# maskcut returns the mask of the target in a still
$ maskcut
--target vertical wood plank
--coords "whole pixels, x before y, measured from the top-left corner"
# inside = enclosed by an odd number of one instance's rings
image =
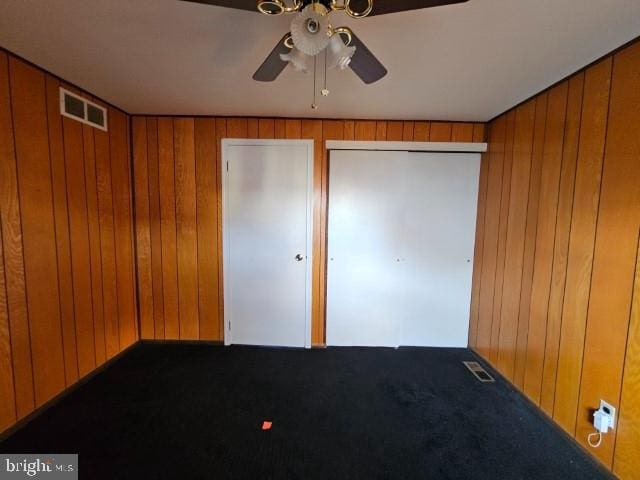
[[[502,325],[501,319],[505,262],[509,212],[511,188],[511,180],[513,165],[513,155],[515,128],[516,109],[507,113],[506,122],[505,150],[501,193],[497,256],[495,282],[492,311],[492,318],[491,337],[489,355],[490,360],[496,365],[498,360],[500,331]]]
[[[292,119],[287,119],[285,125],[285,137],[288,139],[300,139],[302,135],[301,128],[302,128],[300,120]]]
[[[354,140],[355,138],[355,121],[345,120],[344,123],[344,140]]]
[[[485,142],[486,138],[486,131],[485,133],[486,128],[484,123],[476,123],[473,127],[473,142]]]
[[[259,123],[258,119],[253,118],[249,118],[247,121],[247,137],[251,139],[257,139],[259,136]]]
[[[34,406],[33,372],[31,360],[31,341],[29,333],[29,320],[27,310],[27,305],[21,218],[16,167],[16,156],[10,93],[9,65],[7,55],[0,51],[0,212],[2,224],[5,276],[7,288],[7,300],[13,361],[14,383],[17,419],[21,419],[33,410]]]
[[[322,140],[323,134],[322,120],[303,120],[301,125],[302,131],[302,138],[314,139],[313,186],[313,218],[312,267],[312,344],[324,344],[324,303],[321,298],[322,294],[324,277],[320,253],[322,241],[322,214],[321,210],[322,204],[322,194],[323,144]]]
[[[524,256],[526,225],[531,166],[536,100],[528,101],[517,108],[516,113],[513,150],[513,158],[507,226],[501,310],[500,316],[501,324],[499,333],[497,365],[501,372],[510,380],[514,381],[515,357],[524,260]]]
[[[51,76],[46,75],[46,94],[49,137],[49,143],[54,207],[60,307],[65,366],[65,377],[67,386],[73,384],[78,378],[78,368],[72,270],[69,231],[69,225],[65,163],[65,157],[62,130],[62,118],[59,111],[59,82]]]
[[[140,320],[140,333],[142,339],[155,339],[155,333],[153,295],[152,264],[150,221],[148,165],[146,119],[142,117],[134,117],[132,121],[133,161],[135,194],[134,199],[136,224],[135,232],[136,240],[138,301]]]
[[[4,255],[2,241],[2,236],[0,235],[0,432],[10,427],[16,422],[17,418],[16,414],[15,393],[12,364],[13,364],[11,345],[8,311],[4,264]],[[0,234],[3,226],[0,223]]]
[[[632,300],[634,270],[636,262],[640,221],[640,144],[640,118],[637,107],[640,103],[640,43],[635,43],[614,56],[605,152],[589,306],[588,310],[582,378],[579,402],[576,438],[586,447],[586,436],[592,429],[590,414],[593,409],[598,407],[600,399],[607,399],[615,404],[619,404],[622,374]],[[605,435],[599,448],[589,450],[608,466],[612,464],[615,435]]]
[[[564,297],[568,254],[569,234],[573,204],[573,198],[582,101],[584,74],[580,73],[569,80],[566,123],[564,137],[559,196],[557,214],[551,284],[548,311],[545,353],[541,398],[541,408],[551,416],[553,412],[561,320]]]
[[[94,342],[91,268],[85,177],[78,172],[84,172],[84,148],[81,123],[65,117],[63,123],[65,157],[71,250],[76,333],[78,358],[78,368],[80,377],[84,376],[95,368],[95,347]]]
[[[16,155],[24,251],[24,265],[32,354],[34,386],[36,406],[40,406],[65,388],[62,330],[58,300],[57,253],[55,247],[55,231],[45,95],[45,78],[42,72],[13,57],[9,59],[10,69],[11,101],[13,114]]]
[[[118,314],[120,333],[120,350],[124,349],[136,341],[137,337],[137,325],[135,301],[135,293],[132,244],[133,236],[131,221],[132,217],[131,204],[131,187],[128,137],[129,137],[127,117],[121,112],[111,109],[109,113],[110,157],[111,163],[116,261],[116,275],[118,294]]]
[[[165,339],[179,340],[179,322],[178,299],[176,239],[176,225],[174,169],[173,122],[172,118],[158,118],[159,167],[159,182],[161,217],[162,255],[165,325]]]
[[[217,217],[219,220],[217,224],[217,251],[218,293],[218,312],[219,326],[218,339],[224,340],[224,290],[223,267],[223,257],[222,244],[223,233],[222,212],[223,208],[222,201],[222,175],[217,175]],[[224,118],[215,118],[215,124],[216,146],[216,172],[221,172],[222,160],[221,139],[229,136],[228,123]],[[241,130],[239,133],[246,136],[246,130]]]
[[[474,124],[472,123],[455,123],[452,125],[451,142],[473,142]]]
[[[413,141],[414,137],[414,122],[409,121],[405,121],[404,123],[403,121],[403,127],[402,140],[405,141]]]
[[[274,134],[276,139],[285,139],[286,137],[286,120],[281,118],[277,119],[275,119],[274,124]]]
[[[176,206],[177,254],[178,268],[178,292],[180,319],[180,339],[187,339],[194,340],[199,338],[198,279],[198,249],[197,232],[195,151],[194,136],[194,120],[187,118],[175,118],[174,123],[175,188]]]
[[[230,138],[247,138],[248,134],[248,123],[246,118],[230,118],[226,120],[227,129],[226,127],[227,137]]]
[[[275,124],[273,119],[259,119],[258,128],[258,135],[260,139],[273,139],[275,136]]]
[[[447,142],[452,141],[452,124],[448,122],[431,122],[430,137],[430,141],[437,142]]]
[[[425,142],[430,140],[430,122],[419,121],[414,123],[414,136],[413,140],[416,141]]]
[[[95,166],[95,155],[94,128],[84,124],[82,130],[84,150],[84,172],[85,180],[87,207],[87,216],[89,236],[90,267],[91,277],[94,344],[96,366],[102,365],[106,361],[103,306],[103,294],[101,256],[100,233],[99,219],[97,201],[97,190]]]
[[[157,118],[146,118],[147,140],[147,159],[149,202],[149,214],[151,245],[152,283],[154,326],[154,339],[165,339],[164,326],[164,302],[162,270],[162,239],[159,182],[158,139],[158,129]]]
[[[387,122],[383,121],[377,121],[376,124],[376,141],[386,141],[387,139]]]
[[[478,311],[478,323],[475,346],[476,350],[488,359],[490,353],[493,309],[493,303],[495,284],[495,274],[497,267],[497,259],[501,195],[502,189],[506,131],[506,115],[503,115],[493,122],[490,133],[489,149],[486,155],[489,165],[489,170],[487,184],[487,195],[484,231],[485,235],[482,254],[482,269],[480,281],[480,291]]]
[[[387,124],[387,141],[402,141],[404,132],[404,123],[401,121],[388,121]],[[348,139],[345,131],[345,140]]]
[[[474,256],[472,278],[472,285],[469,328],[469,345],[476,347],[479,313],[479,298],[480,294],[482,270],[482,261],[485,231],[484,228],[487,197],[487,188],[489,169],[489,156],[482,153],[479,178],[479,187],[477,204],[476,233],[474,249]]]
[[[575,182],[573,208],[570,231],[566,284],[563,306],[556,383],[556,391],[553,414],[555,420],[571,435],[575,435],[575,428],[588,303],[591,280],[591,275],[605,140],[609,99],[612,59],[610,58],[593,66],[586,71],[583,104]]]
[[[568,89],[568,82],[563,82],[549,91],[541,176],[541,183],[536,234],[536,249],[533,278],[532,282],[524,384],[524,391],[534,403],[539,404],[541,392],[546,339],[548,305],[552,271],[556,221],[559,191]]]
[[[536,238],[540,191],[543,151],[544,147],[547,105],[548,98],[546,92],[536,98],[535,124],[534,126],[532,156],[526,224],[524,251],[524,257],[519,311],[514,374],[514,384],[523,391],[527,351],[527,342],[529,327],[531,292],[533,277]]]
[[[220,329],[218,313],[218,239],[217,235],[218,225],[217,197],[218,175],[216,156],[216,131],[215,118],[195,119],[195,143],[197,207],[198,277],[198,300],[200,321],[199,326],[199,337],[203,340],[217,340]]]
[[[355,140],[360,141],[371,141],[376,139],[376,121],[355,121]]]
[[[640,472],[640,458],[637,453],[640,442],[640,391],[640,240],[639,247],[636,257],[636,267],[633,298],[625,361],[624,372],[617,430],[613,471],[619,478],[632,479]]]
[[[109,134],[97,129],[94,134],[96,173],[98,200],[98,212],[100,227],[100,235],[102,274],[103,298],[103,311],[105,327],[105,351],[107,359],[111,358],[120,351],[119,315],[116,273],[115,234],[111,172],[110,143]]]

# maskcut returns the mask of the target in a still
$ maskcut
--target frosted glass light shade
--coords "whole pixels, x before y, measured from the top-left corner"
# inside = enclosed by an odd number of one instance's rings
[[[327,67],[331,69],[336,68],[343,70],[348,67],[355,52],[356,48],[355,46],[347,46],[342,39],[341,35],[336,33],[330,39],[328,50],[328,56]]]
[[[283,61],[289,62],[289,64],[294,70],[299,71],[307,74],[309,70],[310,60],[312,57],[302,52],[298,49],[294,47],[289,54],[281,54],[280,57]]]
[[[294,45],[305,54],[313,56],[317,54],[329,45],[330,38],[327,33],[329,30],[329,21],[326,15],[322,15],[314,10],[311,3],[300,13],[295,16],[291,24],[291,33]],[[313,24],[314,28],[310,30],[309,26],[310,22]]]

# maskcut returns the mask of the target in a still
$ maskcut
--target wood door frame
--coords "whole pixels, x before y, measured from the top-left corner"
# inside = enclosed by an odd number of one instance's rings
[[[307,202],[306,243],[307,251],[305,301],[305,348],[311,348],[312,307],[313,269],[313,236],[314,162],[314,140],[264,139],[243,139],[223,138],[221,142],[222,150],[222,160],[220,164],[222,183],[222,239],[223,261],[223,311],[224,333],[224,345],[227,346],[232,344],[230,304],[231,304],[228,273],[230,269],[229,235],[228,220],[229,216],[228,207],[228,195],[229,191],[227,169],[228,147],[239,146],[305,146],[307,153]]]

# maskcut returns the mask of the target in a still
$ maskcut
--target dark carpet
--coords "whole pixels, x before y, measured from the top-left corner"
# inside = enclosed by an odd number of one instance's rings
[[[390,349],[337,348],[307,350],[191,345],[140,344],[106,369],[0,444],[3,453],[79,453],[80,479],[265,479],[269,478],[332,479],[587,479],[611,477],[529,404],[527,400],[500,378],[494,383],[479,383],[461,362],[478,359],[469,350],[413,348]],[[272,430],[261,430],[263,420],[273,421]]]

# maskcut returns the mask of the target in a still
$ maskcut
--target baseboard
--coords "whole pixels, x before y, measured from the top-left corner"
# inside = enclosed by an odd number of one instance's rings
[[[567,439],[577,449],[582,452],[586,453],[591,462],[606,474],[612,478],[616,478],[611,469],[606,465],[597,457],[580,443],[571,435],[566,431],[546,412],[535,403],[519,388],[499,371],[490,361],[486,359],[472,346],[468,346],[468,350],[472,352],[480,362],[494,377],[502,380],[506,383],[532,407],[539,417]]]
[[[94,377],[105,370],[139,344],[141,340],[138,340],[90,372],[49,400],[21,419],[13,425],[0,433],[0,443],[43,413],[50,408],[58,403],[81,386],[85,384]]]

